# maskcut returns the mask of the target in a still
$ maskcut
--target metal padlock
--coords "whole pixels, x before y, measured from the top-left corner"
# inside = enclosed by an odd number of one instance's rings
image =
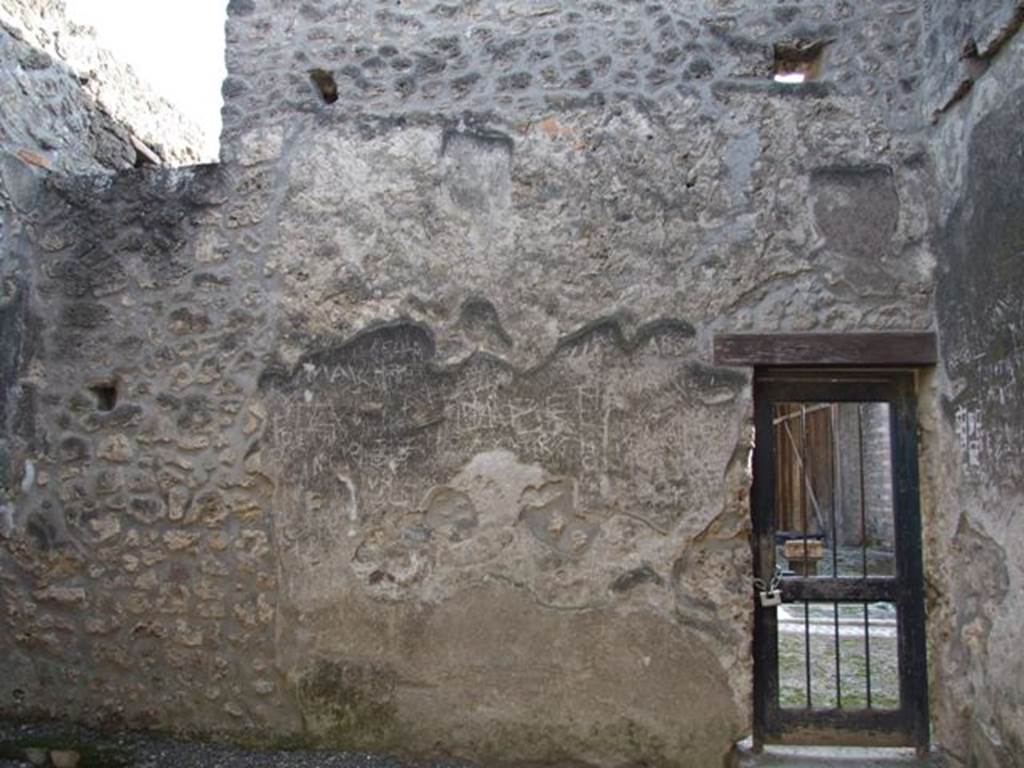
[[[782,604],[782,590],[777,588],[759,592],[760,605],[764,608],[776,607]]]

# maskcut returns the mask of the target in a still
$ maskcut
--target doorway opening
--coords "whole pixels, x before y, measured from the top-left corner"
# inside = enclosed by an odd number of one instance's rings
[[[755,578],[755,688],[754,744],[794,744],[928,747],[927,693],[916,434],[915,375],[909,371],[764,369],[755,371],[755,432],[753,507]]]

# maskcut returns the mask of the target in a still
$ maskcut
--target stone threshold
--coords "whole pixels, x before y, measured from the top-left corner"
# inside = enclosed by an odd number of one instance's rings
[[[751,739],[747,738],[736,745],[729,768],[952,768],[936,748],[928,756],[919,757],[914,748],[866,747],[815,747],[766,745],[760,755],[753,752]]]

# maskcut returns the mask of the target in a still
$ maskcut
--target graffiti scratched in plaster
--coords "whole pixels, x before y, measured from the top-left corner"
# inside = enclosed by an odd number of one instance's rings
[[[305,558],[318,561],[347,546],[346,536],[362,542],[353,560],[370,557],[391,565],[368,572],[377,581],[407,572],[413,580],[430,565],[425,543],[433,532],[454,543],[472,537],[490,512],[483,501],[449,485],[454,477],[482,458],[498,456],[531,474],[514,494],[512,522],[531,534],[542,547],[558,556],[579,557],[593,545],[604,521],[618,514],[640,521],[655,533],[668,533],[719,484],[728,453],[718,462],[707,460],[708,447],[732,432],[732,401],[745,379],[739,374],[708,368],[694,361],[694,330],[681,321],[655,321],[627,339],[617,321],[603,320],[567,337],[540,363],[523,371],[490,354],[476,353],[454,366],[437,364],[432,333],[420,324],[402,321],[370,329],[336,347],[309,354],[291,370],[269,369],[260,380],[270,418],[263,448],[281,480],[282,538],[300,548]],[[489,482],[500,484],[504,475],[499,471]]]
[[[700,397],[705,403],[718,390],[734,392],[735,379],[711,380],[691,362],[693,333],[684,323],[654,323],[628,342],[614,322],[602,322],[564,340],[550,357],[531,370],[519,371],[496,357],[480,354],[448,369],[433,364],[434,343],[429,331],[413,323],[392,324],[368,331],[339,347],[305,357],[292,373],[270,372],[262,380],[270,402],[270,446],[274,457],[289,477],[322,492],[338,482],[338,475],[353,479],[366,512],[414,508],[423,494],[411,491],[423,475],[443,475],[482,451],[502,448],[556,472],[578,477],[585,500],[599,502],[609,482],[628,483],[633,476],[647,477],[663,503],[649,499],[644,515],[660,526],[670,525],[691,479],[672,469],[687,451],[698,449],[699,435],[691,434],[686,423],[687,404]]]

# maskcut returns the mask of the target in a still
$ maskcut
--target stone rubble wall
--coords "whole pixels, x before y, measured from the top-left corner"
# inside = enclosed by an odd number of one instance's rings
[[[132,167],[135,153],[116,146],[124,144],[123,133],[129,130],[167,165],[180,166],[201,162],[202,131],[140,81],[129,67],[116,60],[110,52],[98,45],[92,30],[66,18],[63,0],[5,0],[0,6],[0,35],[3,41],[3,59],[12,76],[3,83],[5,103],[11,105],[0,119],[0,138],[9,152],[21,148],[44,156],[54,169],[81,172],[90,170],[89,160],[94,156],[98,167]],[[154,34],[140,20],[140,34]],[[95,144],[96,154],[89,154],[89,138]],[[112,131],[120,141],[104,135]],[[9,148],[8,141],[15,140],[17,145]],[[124,166],[121,154],[130,159]]]
[[[252,211],[266,274],[273,278],[280,337],[260,394],[270,417],[255,458],[277,471],[273,512],[280,572],[278,663],[294,685],[307,734],[423,746],[443,732],[447,748],[486,759],[507,756],[715,764],[749,725],[749,556],[746,543],[749,388],[707,365],[715,330],[929,328],[933,261],[928,245],[932,178],[918,105],[898,84],[921,76],[920,15],[901,4],[870,17],[845,4],[843,26],[817,5],[802,16],[743,5],[735,16],[710,6],[695,50],[666,52],[654,76],[656,50],[682,37],[681,11],[590,4],[403,6],[401,14],[366,3],[306,5],[292,14],[250,1],[231,4],[223,154],[265,201],[265,213]],[[773,42],[803,37],[834,37],[824,81],[786,89],[770,81]],[[308,72],[330,71],[340,96],[325,104]],[[351,684],[364,691],[365,717],[346,719]],[[711,49],[710,72],[687,62]],[[690,677],[700,667],[716,682]]]
[[[236,65],[225,91],[254,121],[230,125],[221,168],[47,182],[24,230],[36,288],[25,311],[41,337],[16,382],[27,430],[13,459],[6,657],[22,696],[10,707],[100,720],[428,753],[444,748],[475,757],[715,765],[750,725],[748,485],[750,391],[747,374],[711,368],[707,349],[714,330],[926,328],[931,320],[930,173],[923,141],[904,130],[858,66],[833,59],[835,80],[785,90],[767,80],[772,41],[798,33],[783,13],[748,46],[716,42],[734,53],[693,87],[639,85],[637,94],[557,99],[532,89],[524,108],[495,95],[497,70],[484,69],[475,108],[501,101],[495,113],[454,114],[446,102],[323,102],[301,67],[302,111],[278,114],[240,99]],[[251,37],[262,68],[246,77],[251,98],[275,91],[275,57],[289,52],[288,15],[235,3],[229,28],[235,58]],[[409,29],[411,50],[467,30],[458,12]],[[900,10],[889,20],[887,46],[914,49],[914,18]],[[578,34],[578,19],[545,13],[530,19]],[[114,384],[119,404],[107,413],[91,388]],[[654,12],[631,35],[658,40]],[[469,37],[472,56],[493,56],[485,41]],[[74,680],[73,692],[58,695],[53,680]]]
[[[3,188],[17,185],[18,162],[63,173],[83,173],[129,168],[135,166],[138,151],[132,143],[131,131],[98,106],[81,86],[74,72],[44,52],[22,41],[5,26],[0,26],[0,58],[4,63],[5,76],[0,85],[0,96],[7,107],[0,117],[0,146],[6,155]],[[12,189],[4,195],[6,207],[12,205],[9,195],[18,193]]]
[[[595,107],[640,97],[652,103],[697,96],[723,80],[769,91],[775,42],[825,42],[822,88],[841,94],[873,97],[892,126],[909,131],[921,123],[914,89],[926,65],[919,41],[923,21],[916,4],[901,2],[806,2],[790,5],[767,4],[756,0],[673,3],[536,0],[376,3],[369,0],[300,3],[284,8],[268,0],[233,0],[229,5],[227,75],[224,85],[224,142],[227,153],[246,151],[236,143],[248,128],[293,124],[298,115],[316,115],[321,106],[308,72],[317,68],[333,74],[338,96],[333,111],[348,114],[476,113],[524,122],[575,104]]]
[[[130,70],[116,63],[108,53],[98,48],[90,32],[65,19],[63,2],[11,0],[0,5],[0,60],[4,76],[0,80],[0,314],[4,345],[2,368],[4,385],[0,390],[0,422],[5,426],[0,441],[0,490],[6,503],[16,483],[9,470],[11,455],[22,453],[31,442],[25,430],[31,430],[31,421],[14,415],[16,401],[27,395],[14,384],[37,347],[38,334],[29,310],[34,285],[25,228],[41,199],[41,180],[47,173],[68,174],[108,173],[146,163],[182,164],[196,162],[197,132],[175,114],[171,105],[147,94]],[[5,503],[0,518],[0,531],[10,529],[10,509]]]
[[[220,721],[252,722],[264,698],[279,688],[270,647],[276,573],[271,560],[266,491],[258,475],[245,473],[242,445],[261,423],[247,396],[255,384],[268,317],[266,297],[260,294],[249,263],[195,251],[200,232],[214,225],[227,191],[220,169],[210,166],[181,170],[128,171],[114,176],[49,176],[41,181],[41,204],[26,216],[27,276],[34,288],[22,312],[29,330],[15,384],[13,493],[5,505],[3,589],[5,608],[4,711],[30,716],[56,715],[99,724],[170,725],[174,719],[188,730]],[[115,390],[115,398],[100,399],[96,386]]]
[[[19,198],[18,235],[3,246],[21,260],[0,316],[19,350],[3,357],[9,483],[0,524],[0,672],[4,713],[48,715],[252,739],[554,763],[716,765],[750,728],[749,373],[712,367],[709,342],[716,331],[928,329],[934,323],[938,165],[920,86],[931,70],[923,49],[929,9],[900,2],[802,4],[796,8],[706,1],[693,9],[650,3],[303,3],[288,9],[255,0],[231,0],[223,165],[71,177],[31,173]],[[828,38],[823,81],[786,88],[769,81],[775,41]],[[340,99],[326,105],[308,75],[313,67],[333,71]],[[956,743],[969,716],[943,709],[936,736]],[[940,457],[937,453],[923,485],[934,502]],[[946,526],[949,508],[931,503],[932,525]],[[935,435],[949,439],[941,418],[924,407]],[[1009,694],[992,697],[1001,723]],[[941,569],[955,562],[929,543]]]

